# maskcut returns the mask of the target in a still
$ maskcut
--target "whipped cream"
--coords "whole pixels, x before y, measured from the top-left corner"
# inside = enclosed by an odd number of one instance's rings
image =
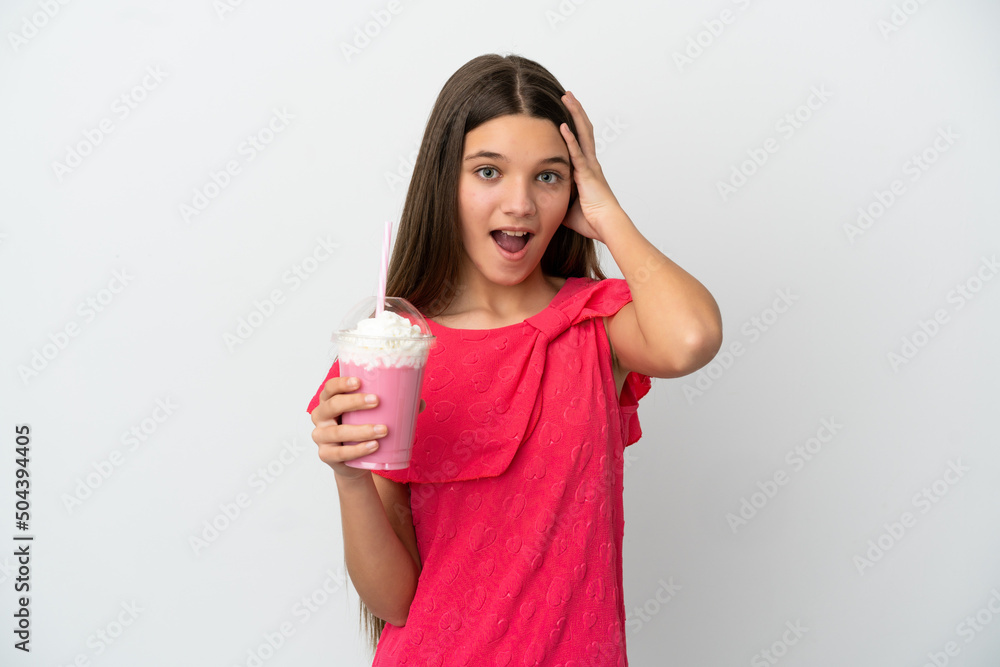
[[[372,336],[381,336],[395,338],[408,338],[421,337],[422,333],[419,327],[400,315],[384,309],[379,315],[359,321],[355,328],[350,333]]]
[[[359,321],[354,329],[347,331],[340,331],[337,335],[339,351],[338,357],[346,362],[363,366],[368,370],[377,367],[421,367],[425,364],[433,338],[422,333],[420,326],[411,323],[408,319],[384,309],[379,315]]]

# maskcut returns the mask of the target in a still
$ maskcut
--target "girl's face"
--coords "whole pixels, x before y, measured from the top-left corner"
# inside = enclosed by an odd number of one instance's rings
[[[458,189],[458,204],[462,238],[467,258],[465,269],[479,274],[491,282],[507,286],[519,284],[539,265],[547,245],[565,217],[570,199],[572,182],[568,149],[555,124],[551,121],[518,114],[497,117],[468,132],[465,138]],[[503,230],[525,234],[521,236],[503,234]]]

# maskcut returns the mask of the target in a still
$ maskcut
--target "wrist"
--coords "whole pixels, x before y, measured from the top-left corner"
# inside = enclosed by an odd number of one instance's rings
[[[355,489],[361,488],[373,483],[372,478],[372,471],[365,469],[358,469],[341,464],[337,467],[346,469],[342,471],[334,467],[335,478],[339,489],[347,491],[351,491]]]
[[[599,233],[599,240],[611,249],[612,247],[620,237],[627,236],[632,232],[638,231],[636,227],[630,218],[620,206],[616,205],[613,210],[609,211],[602,218],[597,229]]]

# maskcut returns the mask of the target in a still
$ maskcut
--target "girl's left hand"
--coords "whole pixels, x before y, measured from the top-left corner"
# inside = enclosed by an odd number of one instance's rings
[[[623,212],[604,175],[596,156],[596,145],[593,126],[582,106],[572,93],[568,91],[561,99],[573,117],[580,139],[575,136],[566,123],[562,123],[559,129],[567,145],[574,170],[574,179],[578,194],[577,200],[567,212],[563,224],[586,237],[604,242],[601,236],[602,225],[615,217],[622,216]]]

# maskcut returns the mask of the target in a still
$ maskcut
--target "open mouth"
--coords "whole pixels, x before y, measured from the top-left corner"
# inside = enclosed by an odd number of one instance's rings
[[[510,231],[496,230],[490,233],[495,242],[500,249],[512,255],[519,255],[526,247],[528,243],[534,235],[529,232],[516,232]]]

